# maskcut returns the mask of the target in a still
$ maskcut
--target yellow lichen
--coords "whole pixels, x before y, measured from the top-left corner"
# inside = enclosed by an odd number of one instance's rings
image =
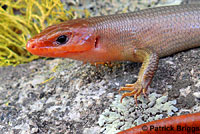
[[[0,3],[0,66],[15,65],[22,63],[28,62],[38,58],[38,56],[31,55],[26,49],[25,46],[29,38],[38,33],[46,27],[53,24],[70,19],[71,19],[75,16],[74,13],[75,10],[73,9],[66,10],[60,0],[19,0],[16,1],[12,0],[1,0]],[[86,17],[90,14],[84,10]]]

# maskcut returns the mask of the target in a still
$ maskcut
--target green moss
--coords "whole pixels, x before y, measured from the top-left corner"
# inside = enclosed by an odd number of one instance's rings
[[[63,4],[58,0],[38,0],[40,1],[32,0],[19,0],[15,1],[11,0],[4,0],[0,2],[0,57],[0,66],[15,65],[22,63],[28,62],[40,57],[32,55],[26,50],[25,46],[28,39],[38,33],[46,27],[53,24],[70,19],[74,18],[74,9],[65,10]],[[86,17],[90,14],[84,10]]]

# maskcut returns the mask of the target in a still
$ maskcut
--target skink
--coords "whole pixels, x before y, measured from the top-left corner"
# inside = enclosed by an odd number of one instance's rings
[[[181,5],[177,6],[171,6],[154,8],[128,13],[113,15],[94,17],[83,19],[77,19],[64,22],[60,24],[54,25],[47,28],[39,34],[29,40],[26,47],[29,52],[36,55],[48,57],[63,57],[70,58],[87,62],[97,62],[120,61],[126,61],[141,62],[142,64],[137,81],[133,84],[126,84],[125,87],[121,87],[119,91],[129,91],[122,95],[121,102],[125,96],[134,96],[136,101],[138,95],[140,95],[142,91],[146,95],[147,89],[151,82],[155,72],[157,70],[159,58],[166,56],[188,49],[198,47],[200,46],[200,5]]]

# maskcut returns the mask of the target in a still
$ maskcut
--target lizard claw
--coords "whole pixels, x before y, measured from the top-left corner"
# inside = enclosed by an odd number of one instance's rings
[[[118,92],[123,91],[131,91],[127,93],[123,93],[120,101],[122,103],[123,98],[125,98],[127,96],[134,96],[135,101],[136,103],[136,107],[137,105],[137,98],[141,93],[142,91],[145,96],[146,97],[147,97],[146,92],[146,88],[144,88],[144,85],[143,87],[140,81],[138,81],[133,84],[126,84],[125,87],[121,87]]]

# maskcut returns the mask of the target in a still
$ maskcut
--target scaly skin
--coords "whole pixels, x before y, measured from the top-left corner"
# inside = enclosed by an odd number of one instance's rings
[[[133,84],[126,84],[126,86],[119,89],[119,91],[129,91],[128,93],[124,93],[121,100],[127,96],[134,96],[135,101],[142,91],[145,95],[147,89],[151,82],[155,72],[157,70],[159,58],[166,56],[188,49],[200,46],[200,5],[181,5],[179,6],[172,6],[155,8],[124,14],[95,17],[84,19],[79,19],[67,21],[60,24],[54,25],[49,27],[39,34],[29,40],[26,47],[29,52],[36,55],[48,57],[64,57],[83,61],[84,62],[99,62],[122,61],[142,62],[142,66],[139,73],[137,81]]]

